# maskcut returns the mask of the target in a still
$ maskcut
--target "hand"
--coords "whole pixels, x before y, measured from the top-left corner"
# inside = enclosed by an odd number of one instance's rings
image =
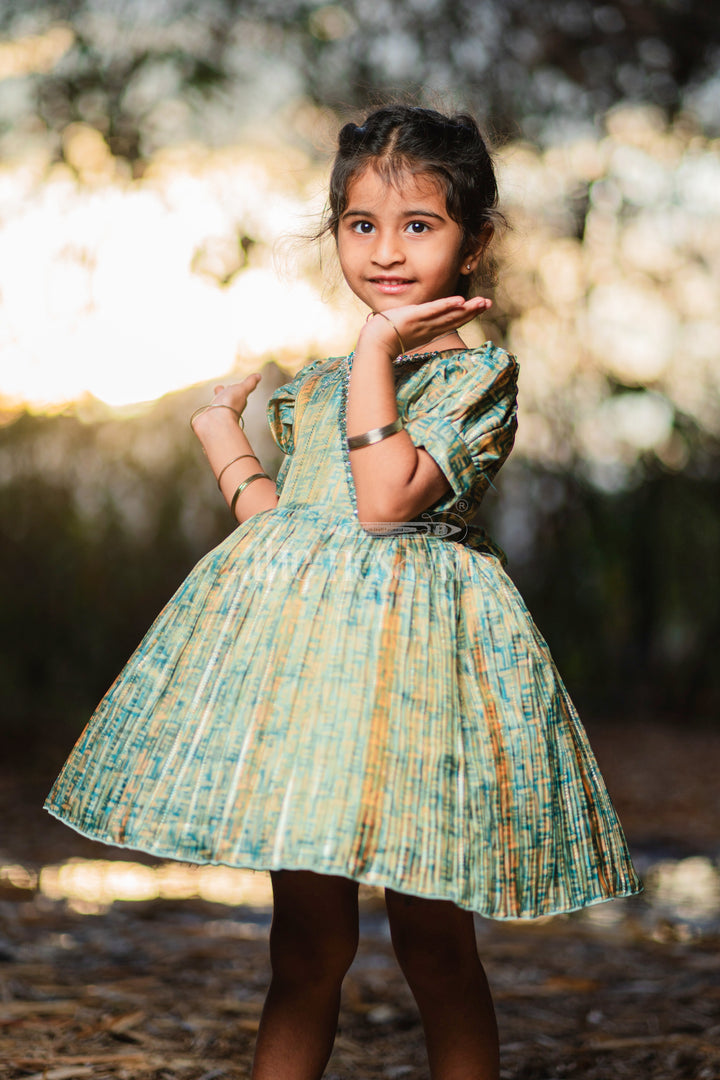
[[[256,372],[249,375],[240,382],[226,387],[220,383],[214,387],[214,398],[208,405],[225,405],[240,417],[246,407],[249,394],[256,388],[261,378],[260,374]],[[215,424],[219,415],[227,418],[232,414],[226,409],[206,407],[200,409],[191,419],[191,428],[202,442],[208,433],[215,430]]]
[[[421,304],[390,308],[383,312],[385,317],[371,318],[362,329],[358,341],[358,347],[362,340],[384,346],[392,358],[398,354],[401,339],[407,353],[445,335],[453,333],[492,305],[492,301],[487,298],[475,297],[468,300],[456,296],[443,298]],[[396,335],[393,326],[398,330]]]
[[[225,405],[240,417],[246,407],[249,394],[256,388],[261,378],[260,374],[256,372],[249,375],[239,383],[233,384],[227,387],[221,384],[215,385],[213,401],[207,404],[211,406]],[[202,439],[200,430],[211,430],[218,414],[227,416],[231,415],[227,409],[219,409],[207,407],[198,410],[191,419],[191,425],[196,435]]]
[[[227,387],[221,384],[215,386],[212,404],[220,404],[227,405],[234,409],[240,414],[245,410],[249,394],[256,388],[261,379],[261,374],[254,372],[244,378],[241,382],[232,384]]]

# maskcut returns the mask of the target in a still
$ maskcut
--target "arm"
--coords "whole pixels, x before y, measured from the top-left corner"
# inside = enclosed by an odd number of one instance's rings
[[[350,461],[357,495],[358,513],[361,522],[398,521],[409,520],[443,496],[450,486],[444,474],[427,451],[415,447],[409,434],[402,430],[379,442],[350,451]],[[347,432],[350,437],[390,423],[398,418],[392,363],[397,354],[398,340],[392,327],[385,318],[375,317],[365,324],[361,332],[353,361],[349,386],[347,413]],[[394,309],[388,312],[407,348],[416,347],[444,332],[449,334],[487,308],[490,302],[482,297],[466,301],[454,297],[428,303]]]
[[[247,438],[230,409],[222,408],[212,408],[199,415],[192,424],[193,430],[200,441],[216,478],[224,468],[221,483],[221,491],[229,506],[233,496],[239,485],[253,474],[264,471]],[[274,481],[262,478],[252,482],[239,497],[235,506],[235,514],[238,522],[243,522],[256,513],[276,507],[278,501]],[[260,382],[260,374],[254,373],[237,384],[228,387],[216,386],[213,404],[225,404],[241,414],[246,406],[248,396]],[[246,454],[253,457],[244,457],[225,468],[233,459]]]

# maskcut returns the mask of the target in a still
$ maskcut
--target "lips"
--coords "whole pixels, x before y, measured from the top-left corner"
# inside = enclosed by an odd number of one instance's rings
[[[371,285],[384,294],[393,294],[401,292],[413,284],[413,279],[409,279],[396,277],[376,277],[369,280]]]

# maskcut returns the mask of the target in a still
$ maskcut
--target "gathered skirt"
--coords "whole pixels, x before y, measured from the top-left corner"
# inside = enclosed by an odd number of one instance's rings
[[[495,553],[420,535],[373,536],[321,507],[289,504],[255,515],[201,560],[164,608],[90,720],[47,798],[47,810],[94,839],[176,859],[259,869],[305,869],[440,899],[494,918],[529,918],[568,910],[641,890],[622,832],[579,719],[538,630]]]

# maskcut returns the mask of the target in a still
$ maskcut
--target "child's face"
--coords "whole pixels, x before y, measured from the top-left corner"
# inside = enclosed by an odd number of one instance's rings
[[[401,174],[397,185],[387,182],[371,166],[349,184],[347,208],[340,220],[337,235],[338,256],[344,277],[352,291],[371,309],[380,311],[410,304],[417,304],[457,294],[458,282],[463,265],[462,230],[448,215],[444,194],[433,178],[426,175]]]

